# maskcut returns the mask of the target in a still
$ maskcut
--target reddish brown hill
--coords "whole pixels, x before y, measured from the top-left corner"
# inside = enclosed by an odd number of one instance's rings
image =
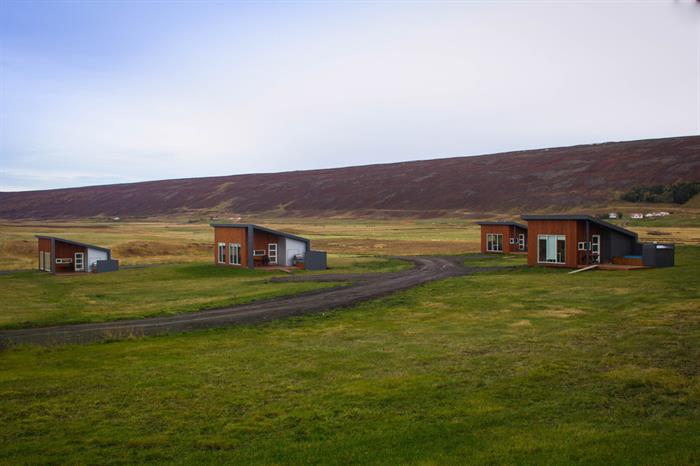
[[[309,214],[331,211],[359,211],[382,210],[405,211],[502,211],[590,207],[610,202],[622,191],[639,184],[658,184],[700,180],[700,136],[608,143],[477,156],[320,170],[171,180],[77,188],[0,194],[0,219],[111,216],[151,216],[173,214],[195,210],[250,213],[280,210]]]

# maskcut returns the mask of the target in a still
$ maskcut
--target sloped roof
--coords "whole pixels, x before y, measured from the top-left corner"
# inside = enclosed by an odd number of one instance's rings
[[[534,214],[536,215],[523,215],[521,219],[526,220],[579,220],[588,221],[597,225],[637,239],[638,237],[637,233],[631,231],[588,215],[571,215],[563,214],[541,215]]]
[[[91,249],[100,250],[111,254],[111,250],[103,247],[85,243],[83,243],[53,236],[37,235],[36,234],[36,238],[43,239],[51,239],[65,243],[80,247],[90,248]]]
[[[300,241],[310,244],[310,240],[293,234],[272,229],[255,224],[237,223],[213,223],[209,226],[214,227],[246,228],[251,227],[254,229],[262,231],[276,235],[281,236]]]
[[[479,225],[496,225],[509,226],[513,226],[527,230],[527,225],[512,221],[481,221],[476,223]]]

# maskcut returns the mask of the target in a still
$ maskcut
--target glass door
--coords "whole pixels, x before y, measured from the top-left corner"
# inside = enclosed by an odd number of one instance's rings
[[[75,269],[73,269],[77,272],[80,271],[84,271],[84,253],[75,253],[74,258],[74,263]]]
[[[591,252],[592,258],[594,263],[600,263],[600,252],[601,240],[600,235],[592,235],[591,248]]]
[[[277,258],[277,244],[275,243],[269,243],[268,246],[268,253],[269,263],[272,264],[277,264],[278,259]]]

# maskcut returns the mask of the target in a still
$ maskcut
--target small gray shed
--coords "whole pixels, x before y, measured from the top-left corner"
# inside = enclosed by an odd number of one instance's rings
[[[311,250],[307,250],[304,256],[304,270],[327,270],[327,255],[325,251]]]

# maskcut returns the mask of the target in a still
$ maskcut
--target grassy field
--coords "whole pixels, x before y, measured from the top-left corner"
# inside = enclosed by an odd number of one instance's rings
[[[55,276],[37,271],[17,272],[0,276],[0,295],[5,299],[0,318],[0,328],[92,322],[173,314],[228,306],[257,300],[298,293],[338,285],[315,283],[270,283],[269,278],[286,274],[280,271],[254,270],[216,266],[210,262],[205,263],[165,264],[152,267],[125,269],[115,273]],[[364,257],[340,257],[332,260],[333,268],[328,272],[380,272],[395,271],[410,267],[407,263],[398,260]]]
[[[112,248],[114,257],[119,259],[125,265],[164,263],[201,262],[214,257],[212,229],[205,223],[175,223],[171,221],[155,222],[79,222],[37,222],[5,223],[0,225],[0,270],[36,269],[36,234],[52,235]],[[294,222],[278,219],[250,219],[246,220],[310,238],[315,249],[327,250],[334,257],[385,255],[455,254],[479,250],[479,230],[472,220],[439,219],[435,220],[363,220],[347,219],[302,219]]]
[[[595,271],[572,275],[560,270],[522,268],[443,280],[345,310],[262,325],[119,342],[48,349],[18,348],[0,354],[0,462],[7,464],[95,463],[268,464],[699,464],[700,456],[700,247],[679,247],[676,268],[620,272]],[[483,265],[522,260],[517,258],[473,259]]]
[[[53,235],[112,248],[114,257],[119,259],[123,265],[175,263],[209,261],[213,256],[213,233],[207,223],[176,222],[170,221],[101,222],[95,221],[65,222],[29,222],[15,223],[7,222],[0,224],[0,270],[32,269],[37,267],[35,234]],[[406,219],[306,218],[293,220],[277,218],[248,218],[244,220],[309,237],[315,249],[327,250],[331,255],[331,262],[346,257],[433,254],[460,254],[479,251],[479,228],[473,219]],[[700,245],[700,214],[690,208],[663,219],[633,221],[626,217],[619,223],[638,232],[642,240]]]

